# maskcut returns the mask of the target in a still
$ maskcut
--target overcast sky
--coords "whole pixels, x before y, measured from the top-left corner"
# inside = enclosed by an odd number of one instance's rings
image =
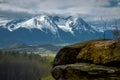
[[[44,13],[55,14],[66,14],[73,15],[78,14],[82,17],[83,17],[88,20],[94,21],[100,19],[100,17],[102,17],[109,20],[114,19],[120,19],[120,0],[0,0],[0,16],[9,17],[11,16],[12,17],[16,15],[27,16],[29,15],[27,14],[31,15],[40,14],[44,12]]]

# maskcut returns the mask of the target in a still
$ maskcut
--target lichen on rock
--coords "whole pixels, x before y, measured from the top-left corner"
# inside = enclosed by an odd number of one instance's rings
[[[112,40],[107,40],[109,41],[96,41],[89,44],[81,50],[77,56],[77,60],[81,61],[84,60],[93,62],[95,64],[106,64],[113,61],[120,61],[120,45],[116,44],[116,42]]]

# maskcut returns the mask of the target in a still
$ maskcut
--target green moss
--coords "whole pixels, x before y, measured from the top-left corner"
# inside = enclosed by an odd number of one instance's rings
[[[120,53],[119,55],[120,51],[120,45],[116,46],[115,42],[113,41],[95,41],[97,42],[93,42],[89,44],[84,48],[80,51],[77,57],[78,60],[82,59],[85,60],[91,61],[96,64],[105,64],[112,61],[119,60],[120,60]]]
[[[54,80],[52,76],[50,74],[49,76],[43,77],[42,80]]]

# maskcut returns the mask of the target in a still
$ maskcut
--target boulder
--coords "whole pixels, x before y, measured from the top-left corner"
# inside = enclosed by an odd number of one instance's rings
[[[68,46],[65,47],[60,50],[56,56],[53,62],[52,74],[55,79],[56,80],[120,80],[120,61],[120,43],[113,40],[105,39],[107,40],[101,39],[96,39],[98,40],[93,40],[87,41],[80,43],[75,44]]]
[[[77,43],[72,45],[66,46],[59,51],[56,56],[53,62],[53,67],[59,65],[68,64],[72,64],[76,62],[77,61],[77,57],[79,53],[81,50],[82,49],[88,45],[89,44],[95,41],[100,41],[103,39],[99,40],[92,40],[79,43]]]

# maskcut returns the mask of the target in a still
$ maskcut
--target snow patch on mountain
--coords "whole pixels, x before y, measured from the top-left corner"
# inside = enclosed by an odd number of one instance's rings
[[[69,33],[74,34],[74,31],[73,31],[71,26],[69,25],[73,22],[71,21],[66,21],[66,23],[61,24],[63,25],[58,25],[59,28],[66,32],[71,32]]]
[[[66,32],[69,32],[73,34],[75,33],[73,32],[71,27],[68,25],[58,25],[59,28]]]
[[[48,17],[44,15],[41,16],[39,16],[38,19],[40,21],[46,21],[44,20]]]
[[[10,21],[12,21],[4,18],[0,18],[0,26],[5,26],[7,22],[8,23]]]

